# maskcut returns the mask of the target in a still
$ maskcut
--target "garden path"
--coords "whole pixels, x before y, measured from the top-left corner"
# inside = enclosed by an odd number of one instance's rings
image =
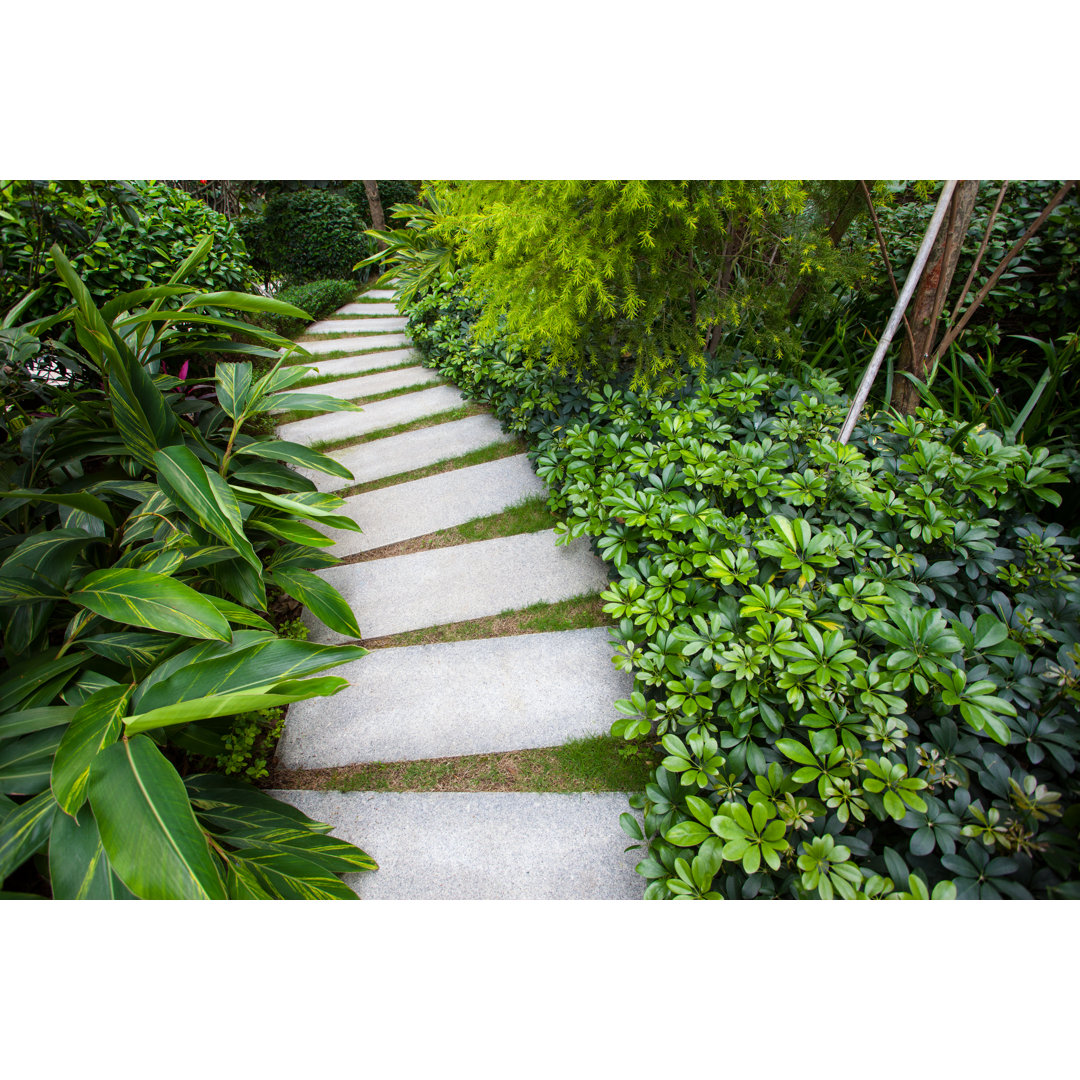
[[[572,737],[606,732],[615,716],[612,702],[631,693],[630,678],[613,667],[606,629],[598,628],[372,649],[367,657],[339,669],[351,685],[336,696],[291,705],[276,762],[285,769],[316,769],[362,762],[418,760],[558,745]],[[345,878],[363,899],[639,899],[642,887],[617,819],[627,807],[624,793],[402,792],[279,790],[270,793],[333,827],[334,834],[359,845],[379,863],[380,871]],[[607,585],[607,570],[583,541],[557,548],[549,530],[379,558],[381,548],[495,513],[546,490],[523,455],[515,455],[349,496],[343,509],[365,532],[335,532],[336,554],[350,561],[322,573],[350,603],[367,640],[593,593]],[[372,290],[308,330],[307,334],[351,334],[303,343],[314,354],[348,350],[355,355],[317,362],[317,374],[344,376],[316,390],[351,400],[389,393],[355,413],[330,413],[281,424],[280,436],[324,448],[354,472],[354,484],[392,477],[509,439],[490,414],[454,418],[464,396],[420,364],[388,290]],[[305,612],[311,641],[334,642],[345,640]],[[321,490],[342,490],[351,482],[312,473]],[[434,419],[430,426],[394,434],[395,426]]]

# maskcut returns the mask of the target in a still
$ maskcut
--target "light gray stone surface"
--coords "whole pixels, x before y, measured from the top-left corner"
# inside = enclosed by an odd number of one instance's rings
[[[347,319],[339,320],[331,319],[318,321],[308,326],[304,333],[309,334],[364,332],[376,332],[383,333],[405,331],[407,319],[401,317],[377,317],[365,319],[359,324],[357,320]]]
[[[445,385],[398,396],[364,406],[362,412],[343,412],[322,414],[282,425],[277,428],[279,438],[308,445],[320,442],[343,440],[423,418],[465,404],[464,396],[454,387]]]
[[[320,375],[345,375],[392,367],[411,365],[418,365],[422,358],[418,351],[411,349],[379,351],[321,361],[314,361],[305,365],[314,369],[314,373]]]
[[[548,496],[547,486],[534,473],[526,455],[521,454],[348,497],[338,512],[355,520],[364,529],[362,533],[330,529],[321,530],[335,540],[334,555],[342,557],[426,534],[499,512],[532,496]]]
[[[309,354],[316,355],[344,350],[359,353],[367,350],[380,349],[390,346],[400,346],[407,347],[412,345],[412,339],[406,334],[373,334],[369,336],[354,336],[307,341],[299,343]]]
[[[268,793],[315,819],[333,825],[333,835],[357,845],[379,863],[378,871],[346,876],[345,881],[365,900],[640,900],[647,882],[632,869],[645,856],[642,850],[623,851],[630,842],[619,826],[619,814],[630,811],[626,794],[613,792],[569,794],[492,792],[347,792],[278,791]]]
[[[390,289],[370,289],[361,294],[357,301],[361,303],[372,300],[392,300],[394,295],[394,290]]]
[[[395,316],[400,315],[397,306],[392,302],[358,302],[347,304],[337,310],[336,314],[345,315],[378,316],[382,315]]]
[[[349,480],[305,469],[296,470],[312,480],[321,491],[333,491],[407,472],[468,453],[498,442],[513,441],[514,434],[503,432],[497,419],[485,413],[335,451],[333,456],[353,472],[354,480]]]
[[[321,394],[346,400],[353,400],[411,386],[441,382],[441,377],[436,371],[416,365],[370,375],[363,375],[353,378],[324,383],[285,392]]]
[[[276,757],[282,767],[294,769],[322,768],[363,762],[402,761],[480,754],[561,745],[571,738],[607,733],[619,716],[612,703],[633,693],[633,677],[614,668],[608,628],[601,627],[398,648],[374,649],[363,659],[333,670],[332,674],[349,679],[350,686],[332,697],[302,701],[291,705]]]
[[[517,610],[541,602],[550,603],[600,591],[608,585],[608,570],[582,537],[567,546],[556,546],[553,529],[335,567],[318,572],[340,592],[353,611],[366,639]],[[303,617],[309,628],[309,639],[321,643],[339,643],[346,640],[305,611]]]

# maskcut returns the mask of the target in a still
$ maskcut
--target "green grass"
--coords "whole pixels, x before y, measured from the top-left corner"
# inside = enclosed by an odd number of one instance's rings
[[[407,367],[420,366],[417,355],[413,357],[390,365],[352,373],[330,373],[323,375],[318,375],[303,379],[294,384],[288,389],[293,390],[315,387],[324,384],[350,378],[357,378],[381,373]]]
[[[389,390],[376,394],[341,400],[347,400],[354,404],[365,405],[425,389],[433,388],[443,384],[435,382],[424,382]],[[318,410],[291,410],[276,415],[276,423],[280,425],[292,422],[315,415],[322,415]]]
[[[297,364],[304,364],[309,365],[329,360],[368,354],[372,353],[399,350],[408,346],[400,342],[367,349],[344,349],[315,354],[294,352],[285,362],[286,366]],[[374,337],[379,335],[368,335]]]
[[[449,458],[414,470],[359,484],[335,493],[343,497],[369,492],[438,474],[453,471],[474,465],[493,461],[525,452],[527,447],[523,440],[516,439],[508,442],[498,442],[453,458]]]
[[[404,327],[400,330],[343,331],[330,333],[308,334],[299,335],[294,339],[298,344],[326,342],[343,338],[364,337],[375,337],[384,336],[389,333],[398,334],[404,334],[406,331]]]
[[[289,773],[272,778],[275,785],[324,790],[355,791],[493,791],[550,792],[642,791],[658,761],[651,748],[633,746],[609,735],[596,735],[574,739],[558,747],[408,762],[373,763],[330,769]]]
[[[475,415],[486,413],[487,409],[478,405],[463,405],[421,419],[378,430],[364,435],[338,441],[331,440],[312,444],[312,448],[324,452],[351,447],[394,435],[425,428]]]
[[[523,609],[507,610],[500,614],[363,641],[365,647],[372,648],[397,647],[538,633],[615,625],[610,616],[603,611],[603,601],[599,594],[588,594],[555,603],[538,603]]]

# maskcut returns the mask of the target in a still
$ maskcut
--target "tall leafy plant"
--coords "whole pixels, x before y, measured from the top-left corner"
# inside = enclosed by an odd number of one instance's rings
[[[230,717],[339,691],[347,682],[322,672],[366,654],[359,646],[326,646],[279,637],[268,620],[269,590],[279,590],[303,603],[342,634],[358,639],[360,630],[342,597],[312,571],[336,562],[324,549],[333,543],[318,526],[355,529],[338,498],[320,493],[291,464],[349,476],[337,462],[304,446],[244,433],[248,419],[274,408],[327,411],[352,405],[289,389],[308,369],[284,366],[274,349],[284,340],[220,313],[225,310],[304,317],[298,308],[245,294],[193,292],[183,280],[211,250],[207,237],[168,284],[121,295],[100,308],[57,246],[51,256],[74,301],[67,313],[78,348],[41,340],[42,323],[4,333],[32,373],[35,359],[55,351],[90,374],[83,381],[47,383],[37,408],[4,419],[12,436],[2,453],[0,600],[5,616],[0,702],[0,877],[14,893],[46,886],[57,898],[353,898],[339,874],[374,869],[374,862],[354,846],[329,838],[325,827],[238,780],[210,774],[185,775],[186,754],[220,754]],[[232,350],[276,360],[261,378],[247,361],[217,364],[215,400],[193,395],[185,381],[150,368],[179,360],[194,328],[202,328],[212,349],[222,345],[213,335],[242,327],[262,342]]]

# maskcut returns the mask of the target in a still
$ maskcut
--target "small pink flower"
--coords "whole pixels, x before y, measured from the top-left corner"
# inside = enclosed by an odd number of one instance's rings
[[[182,382],[185,378],[186,379],[189,367],[189,361],[185,360],[181,366],[178,377]]]

